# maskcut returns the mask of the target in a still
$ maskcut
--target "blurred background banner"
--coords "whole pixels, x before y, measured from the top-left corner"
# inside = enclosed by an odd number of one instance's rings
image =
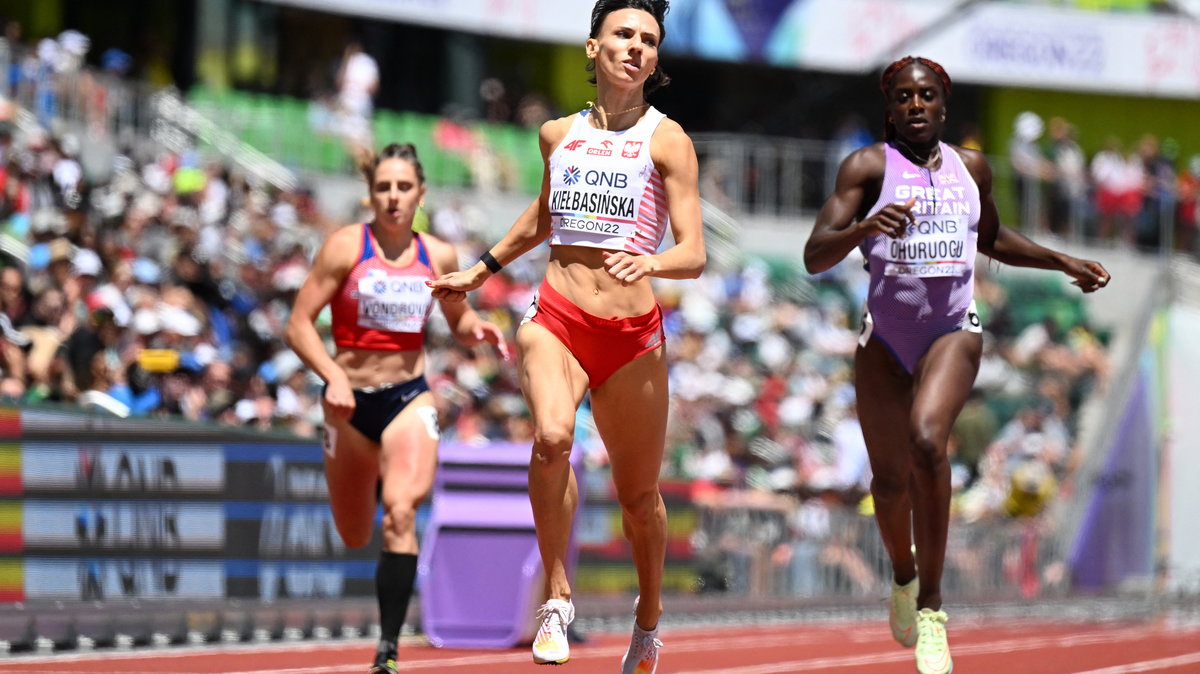
[[[1200,28],[1194,19],[1175,16],[1101,14],[1057,7],[1030,8],[1006,3],[987,3],[974,6],[934,32],[889,50],[888,56],[898,57],[910,52],[922,54],[943,64],[960,81],[999,86],[1029,86],[1050,89],[1174,97],[1195,99],[1200,93]]]
[[[590,19],[590,3],[578,0],[265,0],[275,3],[340,14],[427,25],[442,28],[553,42],[580,43],[585,39]]]

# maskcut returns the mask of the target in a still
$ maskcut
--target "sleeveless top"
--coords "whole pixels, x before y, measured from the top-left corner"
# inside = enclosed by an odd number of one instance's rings
[[[400,268],[390,264],[377,254],[369,223],[364,223],[360,257],[331,301],[332,335],[336,346],[387,351],[404,351],[417,350],[423,348],[425,323],[432,308],[432,291],[425,282],[436,277],[421,235],[413,233],[418,252],[411,264]]]
[[[669,224],[665,191],[662,178],[650,157],[650,139],[665,115],[651,106],[639,121],[629,129],[612,131],[594,128],[587,119],[592,110],[583,110],[576,115],[568,133],[549,159],[550,181],[551,245],[570,245],[623,251],[635,254],[653,254],[661,244]]]
[[[885,144],[885,171],[879,199],[869,212],[873,215],[889,203],[904,202],[913,197],[917,199],[912,210],[916,225],[909,225],[900,240],[877,234],[867,237],[860,245],[870,276],[868,307],[873,316],[904,320],[925,320],[964,317],[973,297],[973,277],[981,207],[979,190],[958,152],[945,143],[939,143],[942,160],[940,169],[934,170],[916,166],[889,144]]]

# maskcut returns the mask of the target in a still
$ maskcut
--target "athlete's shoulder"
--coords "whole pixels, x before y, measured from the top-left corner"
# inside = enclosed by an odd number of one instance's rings
[[[981,151],[946,143],[950,148],[956,152],[972,177],[978,184],[982,181],[990,181],[991,177],[991,169],[986,157]]]
[[[684,151],[690,150],[693,146],[692,141],[681,125],[670,117],[664,117],[659,123],[653,133],[652,140],[658,150],[667,152]]]
[[[361,255],[364,237],[362,223],[356,223],[340,227],[327,237],[317,256],[315,267],[325,269],[334,273],[345,272],[352,268]]]
[[[457,268],[457,256],[454,245],[431,234],[425,233],[421,233],[420,238],[425,245],[429,253],[430,258],[434,261],[439,273],[446,273],[442,271],[448,268],[452,271]]]
[[[543,123],[539,130],[539,136],[542,142],[551,146],[557,145],[567,134],[570,130],[575,118],[579,113],[568,116],[550,120]]]
[[[885,144],[881,142],[868,145],[851,152],[841,163],[841,173],[864,180],[881,178],[884,174],[886,169],[886,159]]]
[[[346,225],[340,227],[327,237],[324,247],[338,249],[347,247],[350,243],[364,239],[364,223],[355,223]],[[358,246],[352,246],[356,251]]]

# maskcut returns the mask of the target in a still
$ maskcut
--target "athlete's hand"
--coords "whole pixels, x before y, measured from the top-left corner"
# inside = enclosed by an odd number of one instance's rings
[[[628,285],[646,277],[652,276],[657,267],[657,259],[652,255],[631,255],[625,252],[617,252],[603,251],[605,267],[610,275]]]
[[[504,361],[508,361],[510,357],[509,349],[505,340],[503,332],[499,327],[492,323],[487,321],[481,321],[474,330],[474,336],[477,342],[486,342],[494,346]]]
[[[902,238],[907,226],[916,224],[915,218],[911,212],[916,202],[916,198],[912,197],[907,202],[899,203],[889,203],[873,215],[860,223],[860,227],[867,230],[868,235],[881,234],[894,238]]]
[[[1099,262],[1070,257],[1067,261],[1065,272],[1075,279],[1071,283],[1077,286],[1085,293],[1090,293],[1105,287],[1112,277]]]
[[[344,378],[327,383],[324,395],[324,401],[327,412],[339,418],[349,420],[352,416],[356,407],[356,401],[348,380]]]
[[[470,268],[442,275],[437,279],[427,281],[426,285],[433,289],[432,295],[434,299],[445,301],[458,302],[464,300],[467,292],[479,288],[491,274],[482,263],[478,263]]]

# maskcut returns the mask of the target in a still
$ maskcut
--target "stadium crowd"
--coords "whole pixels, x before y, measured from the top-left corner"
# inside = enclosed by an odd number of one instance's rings
[[[0,109],[0,245],[5,262],[0,274],[0,395],[23,404],[54,402],[97,406],[132,417],[160,417],[285,431],[313,438],[321,427],[320,384],[280,340],[293,298],[322,239],[339,224],[323,215],[310,190],[280,191],[193,152],[173,153],[112,135],[104,124],[70,128],[50,119],[22,126],[7,100]],[[670,281],[658,286],[666,318],[673,396],[666,477],[728,487],[856,501],[866,493],[870,477],[850,380],[866,277],[850,263],[812,279],[801,273],[796,255],[774,259],[751,258],[707,273],[685,293]],[[977,288],[987,333],[976,395],[962,415],[954,437],[957,512],[968,519],[1038,512],[1073,466],[1075,416],[1088,390],[1104,381],[1107,369],[1103,345],[1083,320],[1015,320],[1005,285],[984,271]],[[479,443],[491,440],[530,441],[533,430],[512,369],[484,350],[455,347],[443,322],[431,322],[428,372],[447,441]],[[474,296],[477,307],[511,334],[528,305],[546,253],[526,256]],[[487,244],[476,236],[484,216],[462,202],[431,204],[432,231],[457,244],[465,263],[474,260]],[[58,81],[48,60],[39,70],[30,59],[51,58],[48,47],[11,63],[5,94]],[[604,466],[604,451],[588,433],[585,413],[581,440],[593,465]],[[88,48],[69,34],[57,46],[58,59]],[[77,76],[78,58],[67,58],[63,77]],[[110,75],[129,65],[113,54]]]

